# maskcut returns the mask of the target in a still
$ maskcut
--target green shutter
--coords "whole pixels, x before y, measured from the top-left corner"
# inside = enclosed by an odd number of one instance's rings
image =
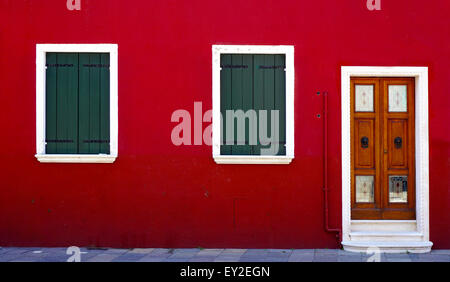
[[[258,144],[250,147],[249,143],[249,121],[246,119],[245,145],[224,145],[227,139],[226,132],[227,122],[233,122],[226,119],[226,110],[242,110],[245,112],[253,108],[257,113],[259,123],[259,110],[267,110],[268,134],[270,137],[273,129],[279,129],[279,150],[271,153],[278,155],[286,155],[285,141],[286,137],[285,84],[285,55],[221,54],[221,111],[223,119],[222,141],[221,152],[222,155],[261,155],[261,148],[269,148],[270,146],[262,146],[259,137],[259,125],[257,130],[258,134]],[[271,128],[271,110],[278,110],[280,122],[277,128]],[[234,121],[235,135],[235,140],[237,135],[237,120]]]
[[[46,76],[46,133],[47,153],[52,154],[73,154],[77,153],[77,144],[78,108],[78,55],[69,53],[47,53]]]
[[[230,145],[226,145],[227,141],[226,124],[227,124],[226,117],[226,110],[232,109],[231,102],[231,86],[232,88],[231,79],[231,68],[225,67],[231,65],[231,55],[221,55],[221,69],[222,67],[221,74],[221,111],[223,128],[222,131],[222,138],[221,155],[231,155],[232,153],[231,148],[233,147]]]
[[[253,105],[254,103],[254,109],[257,113],[258,121],[258,125],[259,123],[259,111],[265,109],[264,106],[264,69],[259,67],[264,66],[264,60],[265,55],[254,55],[254,77],[253,75],[254,81],[254,95],[253,93],[254,100]],[[259,125],[257,130],[258,136],[258,144],[253,147],[253,155],[261,155],[261,145],[259,136],[260,132],[259,131]]]
[[[80,77],[79,90],[79,114],[80,112],[79,121],[79,154],[86,154],[90,153],[90,143],[84,142],[84,140],[90,140],[90,68],[85,66],[90,64],[89,54],[82,53],[79,57],[80,65],[80,69],[79,73]]]
[[[274,69],[270,68],[274,66],[274,55],[264,55],[264,65],[259,67],[262,69],[264,81],[263,82],[264,87],[263,102],[264,106],[264,110],[267,110],[267,136],[271,136],[272,132],[271,123],[271,110],[274,110],[275,90],[275,84],[274,78],[275,74]],[[262,147],[268,149],[270,146],[263,145]],[[271,152],[272,155],[277,153]]]
[[[57,53],[47,53],[46,58],[46,119],[46,154],[57,154],[57,66]]]
[[[102,67],[100,70],[100,138],[102,141],[100,144],[99,152],[105,154],[110,154],[110,110],[109,106],[110,100],[110,63],[110,54],[100,54]]]
[[[109,67],[109,54],[63,53],[47,53],[46,92],[46,154],[90,154],[109,153]]]
[[[279,137],[280,141],[279,148],[277,155],[286,155],[286,101],[286,90],[285,88],[286,84],[285,59],[285,55],[274,55],[275,59],[275,72],[274,76],[275,84],[275,95],[274,108],[279,110],[279,120],[280,118],[279,127]]]
[[[253,109],[253,59],[252,55],[243,55],[242,65],[247,67],[242,69],[242,105],[241,107],[244,112],[246,112],[251,109]],[[249,135],[250,130],[249,129],[250,124],[246,118],[245,131],[245,140],[246,144],[242,146],[238,146],[240,149],[238,154],[243,155],[251,155],[253,150],[251,145],[249,145]]]

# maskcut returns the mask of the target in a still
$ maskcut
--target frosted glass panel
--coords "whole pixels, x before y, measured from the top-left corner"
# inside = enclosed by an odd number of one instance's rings
[[[407,86],[405,85],[389,85],[389,112],[407,112]]]
[[[406,176],[389,176],[389,202],[392,203],[407,203],[408,183],[408,177]]]
[[[373,112],[374,110],[374,86],[372,85],[355,85],[355,111],[358,112]]]
[[[373,203],[374,201],[374,176],[355,176],[356,182],[356,202],[361,203]]]

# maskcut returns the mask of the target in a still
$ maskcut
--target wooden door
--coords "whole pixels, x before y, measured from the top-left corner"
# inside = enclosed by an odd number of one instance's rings
[[[414,78],[351,78],[351,181],[352,219],[415,219],[415,194],[414,121]]]

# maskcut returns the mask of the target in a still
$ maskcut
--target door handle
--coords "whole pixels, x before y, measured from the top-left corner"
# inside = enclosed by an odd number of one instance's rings
[[[396,137],[394,140],[395,147],[398,149],[402,148],[402,138],[400,137]]]
[[[365,136],[361,138],[361,147],[365,149],[366,147],[367,149],[369,145],[369,141],[368,137]]]

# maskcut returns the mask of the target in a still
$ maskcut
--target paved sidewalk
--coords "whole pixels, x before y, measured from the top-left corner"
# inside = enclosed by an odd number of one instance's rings
[[[369,259],[377,259],[373,255],[369,255],[362,253],[353,253],[335,249],[219,249],[165,249],[161,248],[145,249],[100,249],[80,248],[80,256],[82,262],[365,262]],[[67,248],[0,248],[0,262],[66,262],[71,255],[66,254]],[[380,254],[379,259],[383,262],[450,262],[450,250],[434,250],[430,253],[424,254],[413,254],[409,253],[399,254]]]

